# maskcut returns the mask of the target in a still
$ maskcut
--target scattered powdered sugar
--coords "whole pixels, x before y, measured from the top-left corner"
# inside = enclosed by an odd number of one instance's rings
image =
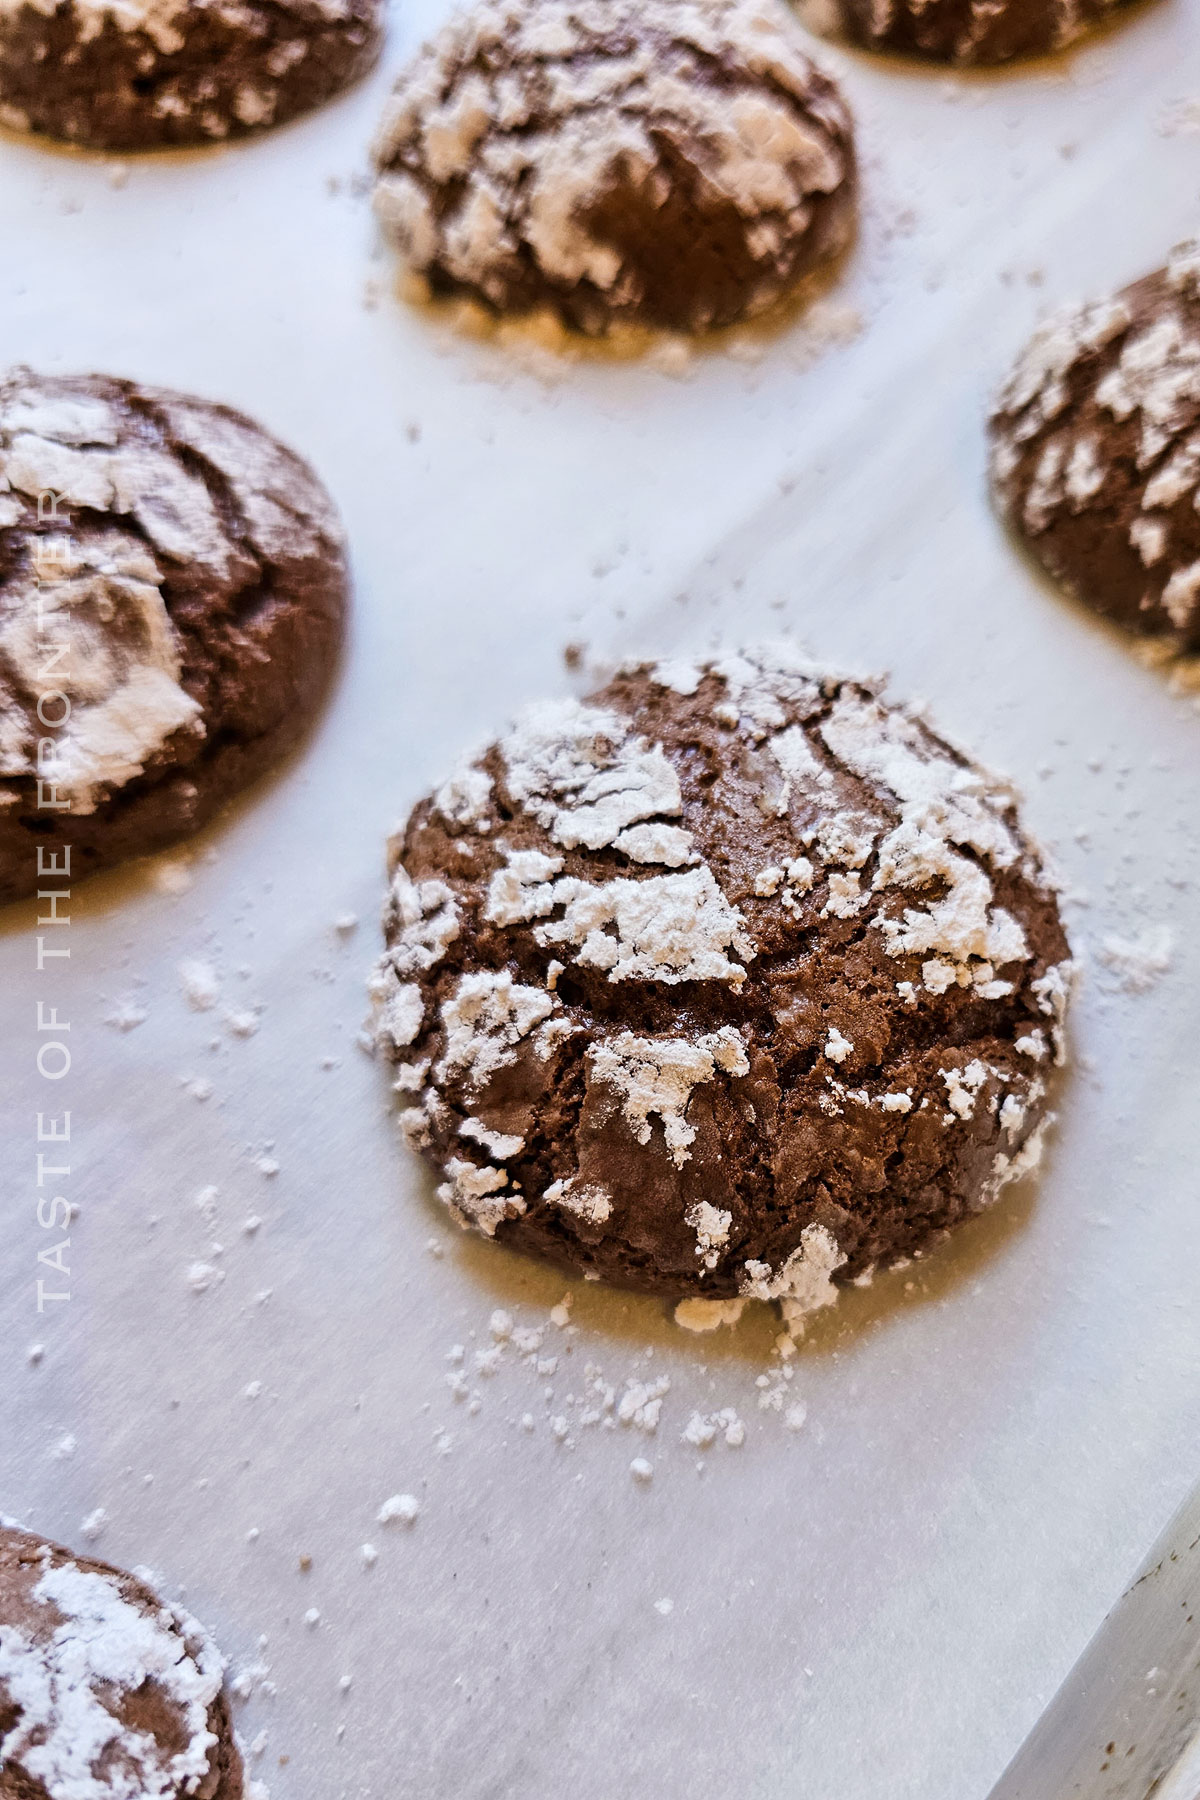
[[[186,1002],[193,1010],[204,1011],[213,1009],[220,999],[221,989],[218,977],[211,964],[200,960],[189,960],[179,966],[180,983]]]
[[[682,1431],[682,1441],[693,1448],[706,1449],[715,1443],[719,1434],[727,1445],[734,1448],[741,1447],[745,1440],[745,1426],[734,1408],[728,1406],[708,1415],[694,1410]]]
[[[808,1410],[797,1394],[794,1336],[776,1336],[765,1373],[732,1366],[726,1376],[740,1385],[740,1392],[700,1401],[680,1400],[677,1375],[655,1366],[658,1354],[652,1345],[633,1357],[633,1368],[614,1376],[589,1352],[586,1361],[580,1356],[581,1330],[570,1322],[570,1295],[540,1323],[526,1322],[515,1312],[505,1311],[506,1326],[498,1336],[492,1323],[469,1336],[491,1338],[487,1348],[470,1354],[461,1342],[449,1350],[446,1388],[465,1421],[495,1407],[518,1432],[517,1444],[540,1432],[558,1454],[575,1455],[590,1437],[598,1441],[627,1432],[654,1439],[663,1446],[657,1464],[638,1454],[625,1466],[636,1484],[648,1484],[682,1449],[704,1452],[719,1444],[734,1450],[754,1443],[767,1428],[795,1431]],[[439,1424],[434,1431],[435,1447],[451,1435]],[[529,1400],[517,1397],[522,1380],[533,1390]],[[725,1303],[730,1314],[747,1302]],[[481,1386],[471,1386],[470,1365]],[[672,1420],[669,1410],[675,1403],[680,1409]]]
[[[124,1033],[135,1029],[146,1021],[149,1016],[148,1010],[133,999],[125,999],[116,1004],[111,1012],[105,1016],[105,1023]]]
[[[656,1432],[660,1417],[663,1400],[671,1386],[669,1377],[665,1375],[651,1381],[629,1378],[616,1404],[615,1417],[619,1425],[630,1426],[649,1434]],[[595,1391],[599,1392],[606,1406],[612,1405],[602,1383],[597,1387],[594,1382]]]
[[[187,1284],[195,1295],[202,1294],[225,1281],[225,1272],[211,1262],[198,1260],[190,1264],[186,1273]]]
[[[1111,972],[1120,987],[1130,993],[1144,993],[1154,986],[1171,969],[1174,947],[1174,934],[1169,926],[1161,924],[1148,927],[1135,937],[1127,938],[1114,934],[1106,936],[1095,953],[1102,965]]]
[[[420,1512],[420,1505],[415,1496],[407,1493],[401,1493],[392,1496],[383,1503],[377,1514],[377,1522],[382,1525],[398,1523],[408,1526],[414,1524]]]

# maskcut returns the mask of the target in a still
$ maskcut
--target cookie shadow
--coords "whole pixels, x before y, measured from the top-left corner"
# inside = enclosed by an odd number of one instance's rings
[[[776,1306],[750,1301],[737,1324],[695,1334],[674,1323],[674,1301],[585,1280],[465,1231],[446,1253],[485,1308],[550,1308],[569,1294],[571,1325],[628,1350],[692,1348],[698,1364],[744,1367],[766,1363],[783,1328]],[[834,1357],[872,1332],[883,1329],[915,1311],[946,1306],[965,1299],[1019,1242],[1036,1209],[1042,1173],[1010,1186],[992,1207],[955,1227],[943,1240],[912,1259],[876,1272],[868,1286],[842,1285],[837,1303],[811,1316],[796,1349],[797,1358],[812,1362]],[[424,1203],[444,1221],[431,1176],[425,1185]]]
[[[821,304],[837,298],[862,250],[862,220],[857,207],[844,244],[821,266],[806,273],[783,295],[761,313],[720,328],[693,333],[619,322],[595,336],[569,326],[548,308],[528,313],[502,315],[469,296],[434,293],[424,279],[398,265],[388,285],[393,304],[422,318],[437,338],[439,349],[448,355],[457,347],[470,347],[509,361],[509,368],[562,380],[573,367],[642,366],[673,376],[692,360],[741,360],[810,327],[815,334],[814,353],[837,347],[840,333],[821,317]],[[392,254],[386,239],[378,232],[375,247],[382,255]]]
[[[1182,636],[1169,632],[1142,632],[1094,608],[1078,588],[1055,578],[1036,557],[1031,546],[993,505],[992,514],[1006,545],[1044,599],[1073,624],[1143,668],[1167,677],[1168,691],[1177,696],[1200,695],[1200,647],[1190,647]]]
[[[219,862],[222,844],[258,809],[265,807],[299,776],[328,720],[323,718],[312,723],[301,739],[246,787],[223,801],[202,826],[147,854],[83,876],[76,875],[69,887],[71,920],[75,924],[100,919],[155,898],[175,898],[188,891],[202,867]],[[21,936],[32,939],[37,930],[40,902],[34,896],[0,905],[0,941]],[[322,707],[329,713],[343,677],[344,657],[334,675],[334,686]],[[245,878],[258,891],[260,880],[248,866]],[[47,887],[61,885],[56,879],[46,877]],[[29,851],[31,857],[38,841],[31,836]]]

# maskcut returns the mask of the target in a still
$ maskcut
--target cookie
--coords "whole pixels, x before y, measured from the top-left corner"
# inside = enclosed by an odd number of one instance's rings
[[[342,636],[348,585],[341,530],[328,497],[306,465],[238,412],[205,401],[100,376],[50,378],[19,369],[0,383],[0,901],[79,880],[96,870],[165,845],[192,832],[299,741],[326,693]]]
[[[991,65],[1062,50],[1128,0],[800,0],[799,14],[809,28],[821,35],[843,38],[867,48],[893,51],[936,61],[964,65]]]
[[[852,235],[855,181],[851,120],[837,87],[805,54],[803,37],[777,0],[493,0],[451,23],[399,81],[375,144],[377,216],[405,259],[436,295],[467,295],[499,315],[549,311],[571,328],[600,335],[617,322],[692,333],[760,314],[843,249]]]
[[[922,1249],[1036,1163],[1067,994],[1070,957],[1052,885],[1019,822],[1013,793],[868,683],[830,676],[780,645],[711,662],[634,667],[590,698],[533,705],[506,735],[420,803],[390,847],[392,882],[383,920],[387,950],[373,977],[377,1046],[394,1067],[404,1135],[440,1172],[439,1195],[459,1224],[587,1276],[672,1296],[783,1298],[795,1309],[826,1303],[838,1282]]]
[[[16,1528],[0,1525],[0,1797],[4,1800],[80,1800],[84,1795],[243,1800],[242,1765],[222,1688],[224,1661],[204,1629],[182,1609],[164,1604],[143,1580]]]
[[[1071,594],[1104,616],[1135,632],[1174,641],[1181,651],[1200,652],[1200,245],[1183,245],[1167,266],[1107,299],[1059,312],[1036,333],[1000,394],[991,419],[993,493],[1000,511],[1038,563]]]
[[[110,151],[134,151],[209,143],[277,125],[319,106],[360,78],[375,62],[381,39],[381,0],[239,0],[237,5],[195,0],[0,0],[0,126],[40,133],[81,146]]]

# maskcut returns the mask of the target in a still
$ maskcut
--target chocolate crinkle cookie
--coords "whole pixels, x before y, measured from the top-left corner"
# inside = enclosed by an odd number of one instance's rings
[[[809,28],[825,36],[841,37],[870,49],[882,49],[948,63],[964,65],[992,65],[1064,49],[1128,0],[800,0],[799,13]]]
[[[185,837],[297,742],[323,699],[337,659],[348,592],[341,529],[328,497],[306,465],[238,412],[205,401],[105,377],[46,378],[19,369],[0,383],[0,902],[58,884]]]
[[[392,844],[385,955],[374,977],[378,1045],[394,1065],[404,1134],[440,1171],[440,1196],[460,1224],[582,1274],[668,1295],[784,1299],[795,1312],[826,1303],[840,1281],[924,1246],[1036,1164],[1068,987],[1069,953],[1051,883],[1018,822],[1013,793],[868,684],[829,676],[779,646],[705,663],[631,668],[590,699],[534,705],[506,736],[421,802]]]
[[[417,58],[392,97],[375,146],[377,214],[411,269],[424,276],[434,294],[472,296],[498,314],[550,311],[571,327],[599,335],[616,322],[687,332],[725,325],[766,310],[810,271],[837,255],[852,236],[855,182],[851,119],[836,86],[806,55],[802,35],[778,0],[494,0],[457,19]]]
[[[109,1565],[79,1556],[34,1534],[0,1523],[0,1800],[202,1800],[266,1800],[260,1783],[246,1785],[222,1685],[225,1663],[205,1630],[183,1610],[163,1603],[146,1582]]]
[[[1180,651],[1200,652],[1200,245],[1182,245],[1167,266],[1107,299],[1060,312],[1036,333],[999,396],[991,421],[993,487],[1000,510],[1039,563],[1072,594],[1099,613],[1137,632],[1174,641]]]
[[[133,151],[208,143],[282,123],[327,101],[363,75],[376,60],[381,36],[381,0],[41,0],[0,0],[0,125],[102,150]]]

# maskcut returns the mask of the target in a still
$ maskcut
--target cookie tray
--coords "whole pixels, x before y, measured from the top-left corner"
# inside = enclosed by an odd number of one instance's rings
[[[864,195],[861,241],[843,277],[790,332],[695,356],[670,343],[645,360],[578,358],[462,334],[395,297],[360,180],[389,71],[324,115],[242,149],[121,165],[0,141],[0,312],[6,356],[50,369],[106,368],[235,402],[312,458],[346,516],[358,583],[354,639],[335,701],[306,754],[196,845],[75,892],[65,959],[38,972],[32,907],[0,920],[2,1162],[0,1508],[80,1548],[151,1569],[215,1629],[233,1661],[241,1736],[277,1800],[747,1794],[758,1800],[982,1800],[1200,1466],[1200,1227],[1196,1167],[1200,715],[1193,699],[1040,584],[1001,536],[984,503],[981,421],[988,393],[1043,307],[1151,269],[1196,217],[1200,41],[1184,7],[1159,4],[1067,59],[996,77],[953,75],[829,51],[859,116]],[[659,1304],[576,1285],[566,1312],[561,1279],[458,1234],[396,1138],[384,1078],[357,1046],[388,828],[453,758],[528,698],[582,684],[561,653],[579,643],[591,661],[788,632],[833,664],[876,670],[1019,783],[1064,875],[1082,971],[1058,1130],[1043,1173],[937,1255],[849,1292],[783,1371],[767,1313],[705,1338],[685,1336]],[[71,1112],[69,1298],[38,1314],[37,1115]],[[39,999],[70,1021],[71,1070],[54,1084],[37,1073]],[[437,21],[438,7],[412,4],[391,27],[391,69]],[[215,1006],[189,1007],[179,965],[201,961],[219,980]],[[377,1522],[382,1502],[403,1491],[421,1502],[414,1524]],[[628,1423],[603,1424],[603,1387],[625,1402]]]

